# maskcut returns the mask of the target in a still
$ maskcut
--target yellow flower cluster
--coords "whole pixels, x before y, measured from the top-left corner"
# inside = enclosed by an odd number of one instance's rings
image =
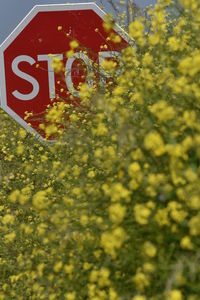
[[[67,94],[68,99],[56,99],[48,108],[40,128],[50,138],[58,139],[49,143],[45,142],[41,143],[17,125],[0,109],[1,130],[0,135],[0,285],[0,299],[5,300],[17,299],[50,300],[64,299],[69,300],[121,300],[126,299],[137,300],[158,299],[175,300],[200,300],[199,280],[200,276],[199,260],[200,214],[200,47],[199,39],[200,25],[200,4],[198,0],[161,0],[148,11],[148,18],[139,18],[130,24],[130,36],[135,45],[123,49],[119,64],[120,73],[113,72],[113,85],[108,82],[106,88],[98,90],[95,80],[81,84],[77,90],[81,99],[77,100],[72,93]],[[119,43],[113,30],[114,20],[109,16],[105,19],[104,28],[109,36],[108,41]],[[71,40],[69,56],[80,46],[78,40]],[[114,62],[106,61],[103,66],[111,72],[117,66]],[[54,68],[60,69],[59,61],[53,61]],[[27,112],[27,118],[35,116]],[[58,25],[58,31],[62,31],[62,27]]]

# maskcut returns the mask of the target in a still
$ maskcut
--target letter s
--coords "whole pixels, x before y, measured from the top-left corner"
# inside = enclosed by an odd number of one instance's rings
[[[12,70],[14,74],[23,79],[27,81],[32,84],[33,88],[32,92],[28,94],[23,94],[16,90],[11,94],[13,94],[15,98],[25,101],[34,99],[38,94],[39,92],[39,85],[36,79],[20,70],[19,67],[20,62],[26,62],[32,65],[36,62],[35,61],[32,57],[25,55],[20,55],[15,58],[12,63]]]

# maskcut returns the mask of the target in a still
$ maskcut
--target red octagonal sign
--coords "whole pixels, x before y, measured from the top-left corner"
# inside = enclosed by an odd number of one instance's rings
[[[26,129],[37,134],[39,137],[43,135],[39,128],[40,119],[44,116],[46,108],[56,96],[69,101],[70,93],[73,93],[73,96],[78,98],[77,84],[82,80],[81,71],[77,69],[77,60],[82,60],[87,71],[88,66],[93,63],[100,64],[102,59],[109,57],[116,56],[123,48],[127,47],[127,40],[124,33],[117,25],[115,28],[115,34],[120,37],[117,43],[107,39],[108,35],[103,26],[104,13],[95,3],[84,3],[86,4],[42,5],[35,6],[32,10],[11,34],[0,47],[0,77],[1,99],[1,107],[12,117]],[[63,74],[57,74],[53,68],[52,63],[55,58],[65,66]],[[70,49],[70,42],[77,39],[79,46],[72,57],[67,57],[66,54]],[[27,121],[24,119],[27,111],[32,112],[35,117]],[[90,86],[94,83],[89,82]]]

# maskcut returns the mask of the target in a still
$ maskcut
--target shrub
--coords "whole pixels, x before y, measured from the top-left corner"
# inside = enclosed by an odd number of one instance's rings
[[[55,145],[40,144],[16,126],[2,112],[1,146],[1,202],[0,211],[1,215],[0,266],[1,270],[0,289],[0,299],[82,299],[103,300],[132,299],[136,300],[155,299],[199,299],[200,295],[199,243],[200,227],[200,171],[199,167],[200,125],[199,111],[200,87],[200,45],[199,41],[200,23],[200,3],[196,0],[179,0],[183,12],[175,19],[170,19],[168,15],[174,4],[169,0],[161,0],[149,14],[149,25],[141,18],[130,24],[130,36],[135,40],[136,48],[129,47],[123,51],[121,63],[121,74],[117,79],[117,84],[112,90],[108,89],[105,95],[97,93],[90,98],[83,93],[83,106],[73,108],[73,116],[67,124],[67,131]]]

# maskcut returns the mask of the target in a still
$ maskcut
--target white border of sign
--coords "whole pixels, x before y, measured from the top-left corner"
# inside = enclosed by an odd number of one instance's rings
[[[42,136],[36,131],[31,127],[20,117],[11,109],[7,105],[6,82],[5,77],[4,54],[4,52],[6,49],[15,39],[39,12],[57,11],[78,10],[88,10],[88,9],[92,10],[103,19],[106,14],[100,7],[93,2],[88,2],[90,3],[62,4],[38,5],[34,6],[33,8],[19,24],[6,39],[0,46],[0,107],[12,117],[16,121],[28,131],[34,134],[40,139],[44,140]],[[128,42],[130,41],[130,38],[126,32],[118,25],[115,26],[115,31],[120,35]]]

